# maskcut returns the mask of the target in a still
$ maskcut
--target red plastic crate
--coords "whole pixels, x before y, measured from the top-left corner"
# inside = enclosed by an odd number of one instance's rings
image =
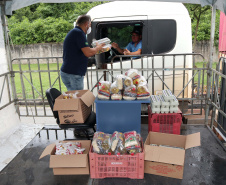
[[[144,177],[144,150],[142,153],[138,153],[132,156],[133,155],[102,155],[95,153],[91,152],[92,150],[92,146],[89,153],[90,169],[90,177],[95,179],[112,178],[124,178],[139,179],[143,179]]]
[[[158,132],[165,133],[176,134],[180,135],[180,131],[182,120],[182,113],[178,108],[178,112],[176,113],[152,113],[150,105],[148,107],[148,131]]]

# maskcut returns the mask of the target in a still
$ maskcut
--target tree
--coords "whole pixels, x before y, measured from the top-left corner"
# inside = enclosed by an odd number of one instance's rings
[[[29,44],[38,43],[59,42],[63,42],[66,35],[73,27],[73,23],[77,18],[80,14],[85,14],[93,7],[99,4],[101,4],[104,2],[82,2],[80,3],[42,3],[29,6],[15,11],[12,16],[8,16],[8,25],[13,45],[14,44]]]
[[[210,6],[201,7],[201,5],[185,4],[186,8],[187,8],[191,18],[192,26],[192,27],[193,47],[195,51],[196,41],[206,40],[210,40],[211,19],[211,15],[212,11]],[[215,41],[217,41],[219,37],[219,18],[220,12],[218,9],[216,15],[215,35]]]

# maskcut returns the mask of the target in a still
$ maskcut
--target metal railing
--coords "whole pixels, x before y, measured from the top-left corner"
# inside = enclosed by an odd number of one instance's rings
[[[215,69],[209,69],[202,55],[198,54],[175,54],[173,55],[140,55],[140,60],[135,60],[131,55],[127,61],[122,60],[127,56],[115,56],[111,63],[103,65],[104,69],[99,69],[95,66],[88,68],[85,80],[85,87],[93,92],[97,94],[99,88],[98,83],[103,80],[108,80],[113,82],[118,74],[124,74],[130,68],[135,68],[147,79],[149,88],[151,94],[156,94],[158,90],[169,89],[175,94],[181,103],[180,107],[184,115],[195,114],[201,115],[206,107],[210,110],[206,116],[211,115],[210,129],[218,130],[223,134],[222,137],[226,137],[226,106],[225,102],[226,98],[226,58],[221,57],[218,62]],[[19,116],[34,117],[51,117],[53,116],[48,104],[45,93],[46,89],[53,86],[61,91],[66,91],[66,88],[62,84],[59,72],[62,64],[62,57],[46,57],[44,58],[20,58],[12,60],[12,71],[0,75],[0,111],[14,102]],[[195,58],[198,56],[203,59],[201,67],[196,67]],[[211,73],[211,87],[207,87],[207,75]],[[181,88],[178,92],[176,86],[179,83],[177,77],[180,77]],[[210,93],[209,99],[207,99],[207,92],[208,88]],[[167,61],[172,62],[169,68]],[[177,65],[180,60],[181,65]],[[167,81],[170,76],[171,80]],[[190,91],[187,90],[190,86]]]
[[[10,77],[13,77],[11,72],[6,72],[8,73],[4,73],[0,75],[0,80],[1,84],[0,89],[0,110],[1,110],[13,103],[14,103],[18,100],[14,98],[14,96],[11,85],[10,81]]]
[[[202,55],[191,53],[193,54],[151,55],[140,55],[140,60],[134,59],[132,55],[124,62],[124,58],[129,56],[115,56],[110,64],[104,64],[104,69],[99,69],[95,66],[88,68],[85,79],[85,88],[89,89],[96,95],[99,88],[98,83],[103,80],[114,81],[115,77],[119,74],[125,73],[130,68],[134,68],[138,69],[139,73],[147,78],[149,89],[151,94],[154,94],[164,89],[170,89],[178,98],[181,102],[181,108],[184,114],[202,114],[202,107],[206,104],[206,100],[204,90],[204,80],[206,76],[207,67],[205,61],[202,68],[195,67],[195,57],[199,56],[204,59]],[[42,116],[52,117],[52,112],[48,112],[49,106],[45,94],[46,89],[53,86],[61,91],[66,91],[66,88],[62,84],[59,72],[62,64],[62,57],[47,57],[43,58],[39,58],[20,58],[12,60],[12,73],[15,83],[15,101],[18,108],[18,112],[19,116],[34,117],[44,117]],[[179,92],[176,88],[178,84],[178,79],[181,83]],[[187,92],[189,88],[191,92]],[[186,111],[190,108],[190,112]],[[196,108],[196,112],[192,111]],[[171,79],[169,84],[169,78]]]
[[[211,97],[209,100],[210,103],[209,104],[213,106],[211,118],[210,128],[212,129],[219,130],[222,135],[220,136],[226,138],[226,103],[225,105],[226,97],[226,58],[222,57],[221,57],[216,67],[216,69],[211,69],[212,75],[212,90]]]

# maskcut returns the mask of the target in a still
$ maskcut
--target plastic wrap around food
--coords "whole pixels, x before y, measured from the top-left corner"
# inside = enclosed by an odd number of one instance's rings
[[[126,149],[124,145],[125,145],[125,143],[124,134],[120,132],[115,131],[112,135],[111,138],[111,149],[113,153],[113,154],[118,155],[126,154]]]
[[[124,133],[125,139],[125,145],[127,152],[127,153],[132,154],[132,153],[135,154],[141,152],[142,152],[141,146],[140,142],[141,144],[141,136],[139,134],[138,135],[136,131],[128,131],[130,132],[126,132]]]
[[[145,83],[143,82],[141,83],[137,86],[137,99],[146,99],[150,97],[150,92],[149,92],[147,87]]]
[[[109,134],[107,134],[103,132],[95,132],[93,138],[92,144],[93,148],[93,152],[100,154],[107,154],[112,153],[111,148],[111,140],[110,142],[111,135]]]
[[[116,83],[120,91],[121,90],[123,89],[123,84],[125,79],[125,75],[117,75],[116,78]]]
[[[110,45],[111,41],[110,39],[106,37],[106,38],[101,39],[97,40],[93,40],[92,44],[90,44],[94,47],[96,47],[98,43],[99,44],[105,44],[102,49],[102,50],[97,53],[98,54],[109,51],[111,48],[111,43]]]
[[[63,99],[76,99],[78,94],[80,93],[77,91],[74,93],[67,93],[63,92],[62,95],[63,95]]]
[[[131,78],[133,82],[134,85],[137,85],[139,81],[140,76],[137,69],[130,69],[124,74],[127,76]]]
[[[99,99],[108,100],[110,99],[110,90],[111,82],[107,81],[102,81],[100,87],[98,91],[98,97]]]
[[[128,100],[135,100],[137,96],[136,87],[137,86],[134,85],[127,87],[124,89],[123,98],[123,99]]]
[[[85,150],[85,148],[81,148],[81,143],[79,142],[57,142],[56,145],[56,150],[55,155],[68,155],[83,154],[83,153]]]
[[[101,51],[99,51],[95,54],[100,54],[104,52],[108,52],[111,48],[111,44],[106,44],[108,45],[103,46]]]
[[[133,86],[133,82],[131,78],[127,76],[126,75],[124,81],[123,85],[124,89],[127,87],[131,86],[132,84]]]
[[[144,76],[140,76],[138,83],[138,85],[143,84],[141,85],[146,85],[147,87],[147,82]]]
[[[121,90],[119,90],[118,86],[116,82],[116,81],[112,83],[110,89],[111,95],[111,99],[114,100],[121,100],[122,98],[122,94]]]
[[[106,45],[111,43],[111,40],[110,39],[106,37],[106,38],[101,39],[97,40],[94,39],[91,44],[94,48],[95,47],[99,44],[105,44]]]

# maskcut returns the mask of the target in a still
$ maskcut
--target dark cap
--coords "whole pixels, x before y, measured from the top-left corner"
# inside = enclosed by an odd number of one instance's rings
[[[134,33],[139,34],[137,35],[141,35],[141,31],[136,29],[132,31],[131,34]]]

